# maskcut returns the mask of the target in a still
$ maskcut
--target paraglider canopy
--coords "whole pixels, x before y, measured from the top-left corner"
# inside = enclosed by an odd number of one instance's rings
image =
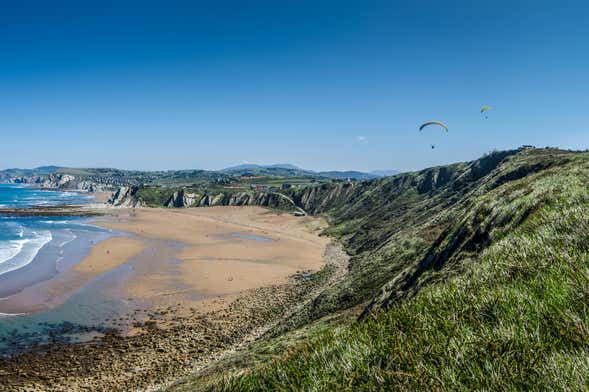
[[[423,123],[419,128],[419,131],[421,131],[426,127],[432,125],[437,125],[443,128],[448,132],[448,128],[444,123],[436,121],[431,121]]]
[[[489,118],[488,117],[486,113],[488,111],[494,109],[490,106],[486,105],[487,106],[483,106],[480,110],[480,113],[484,115],[485,119]]]

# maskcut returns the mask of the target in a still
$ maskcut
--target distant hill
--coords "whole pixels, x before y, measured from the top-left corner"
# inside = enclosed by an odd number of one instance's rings
[[[224,182],[243,176],[258,176],[291,178],[298,177],[314,178],[319,180],[324,179],[345,180],[350,179],[360,181],[373,179],[398,173],[393,170],[381,170],[368,173],[354,170],[342,171],[315,171],[303,169],[295,165],[286,163],[265,165],[249,163],[226,168],[219,171],[191,170],[143,171],[122,170],[111,168],[73,168],[50,165],[29,169],[12,168],[0,171],[0,182],[16,177],[26,177],[47,176],[51,174],[72,175],[78,177],[87,178],[94,181],[104,181],[123,184],[148,183],[170,184],[182,182],[187,183],[202,183],[211,181]]]
[[[346,179],[365,180],[372,179],[380,177],[371,173],[367,173],[356,171],[326,171],[317,173],[319,176],[335,179],[340,179],[344,180]]]
[[[269,165],[251,164],[244,164],[226,168],[221,170],[223,172],[238,174],[257,174],[287,176],[315,176],[327,178],[343,180],[347,179],[362,180],[367,180],[397,174],[400,172],[394,170],[378,170],[371,172],[364,172],[351,170],[345,171],[316,171],[303,169],[291,164],[273,164]]]
[[[11,168],[0,171],[0,180],[6,179],[14,177],[24,177],[41,176],[51,174],[61,169],[61,167],[55,166],[44,166],[31,169]]]
[[[369,173],[374,175],[378,177],[386,177],[394,175],[401,173],[400,171],[394,170],[374,170],[370,172]]]
[[[243,164],[235,166],[229,167],[219,171],[226,172],[230,172],[246,170],[259,169],[286,169],[291,170],[306,171],[296,166],[291,164],[273,164],[269,165],[251,164]]]
[[[63,168],[59,166],[55,166],[51,165],[52,166],[43,166],[33,169],[34,172],[41,174],[51,174]]]

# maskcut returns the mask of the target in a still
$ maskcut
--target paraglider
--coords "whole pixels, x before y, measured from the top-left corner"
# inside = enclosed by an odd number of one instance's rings
[[[441,122],[437,121],[431,121],[423,123],[419,128],[419,131],[421,131],[425,128],[432,125],[436,125],[442,128],[447,132],[448,132],[448,128],[447,125]],[[431,149],[435,149],[436,147],[436,145],[432,143],[431,145],[430,143]]]
[[[421,131],[426,127],[432,125],[437,125],[445,129],[446,132],[448,132],[448,128],[444,123],[436,121],[428,121],[430,122],[423,123],[419,128],[420,132]]]
[[[493,107],[486,105],[487,106],[483,106],[480,110],[480,113],[483,114],[484,114],[486,120],[489,117],[486,114],[486,112],[493,109]]]

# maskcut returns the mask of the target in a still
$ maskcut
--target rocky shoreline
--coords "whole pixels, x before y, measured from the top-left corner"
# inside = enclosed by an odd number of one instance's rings
[[[149,313],[147,321],[136,323],[137,333],[132,336],[121,336],[114,332],[109,332],[89,343],[78,344],[58,343],[9,358],[0,359],[0,389],[18,391],[55,391],[102,390],[115,391],[142,390],[166,384],[254,340],[290,315],[297,306],[314,298],[318,292],[334,282],[334,278],[347,270],[347,257],[339,245],[331,244],[326,251],[326,265],[322,271],[310,275],[303,273],[293,277],[285,284],[248,290],[232,300],[218,299],[219,308],[209,312],[203,312],[193,309],[191,314],[186,315],[179,312],[180,306],[157,309]]]

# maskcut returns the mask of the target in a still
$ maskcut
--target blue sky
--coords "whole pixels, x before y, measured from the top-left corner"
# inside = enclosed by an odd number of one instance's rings
[[[292,163],[310,169],[415,169],[475,158],[488,151],[528,144],[580,149],[589,148],[589,130],[586,119],[589,102],[589,4],[585,1],[294,1],[170,1],[140,1],[63,2],[26,1],[3,4],[0,19],[0,167],[28,167],[50,164],[84,167],[107,166],[133,169],[220,168],[245,162]],[[451,128],[447,135],[431,128],[419,134],[417,126],[427,120],[442,120]],[[486,120],[478,112],[483,104],[495,107]]]

